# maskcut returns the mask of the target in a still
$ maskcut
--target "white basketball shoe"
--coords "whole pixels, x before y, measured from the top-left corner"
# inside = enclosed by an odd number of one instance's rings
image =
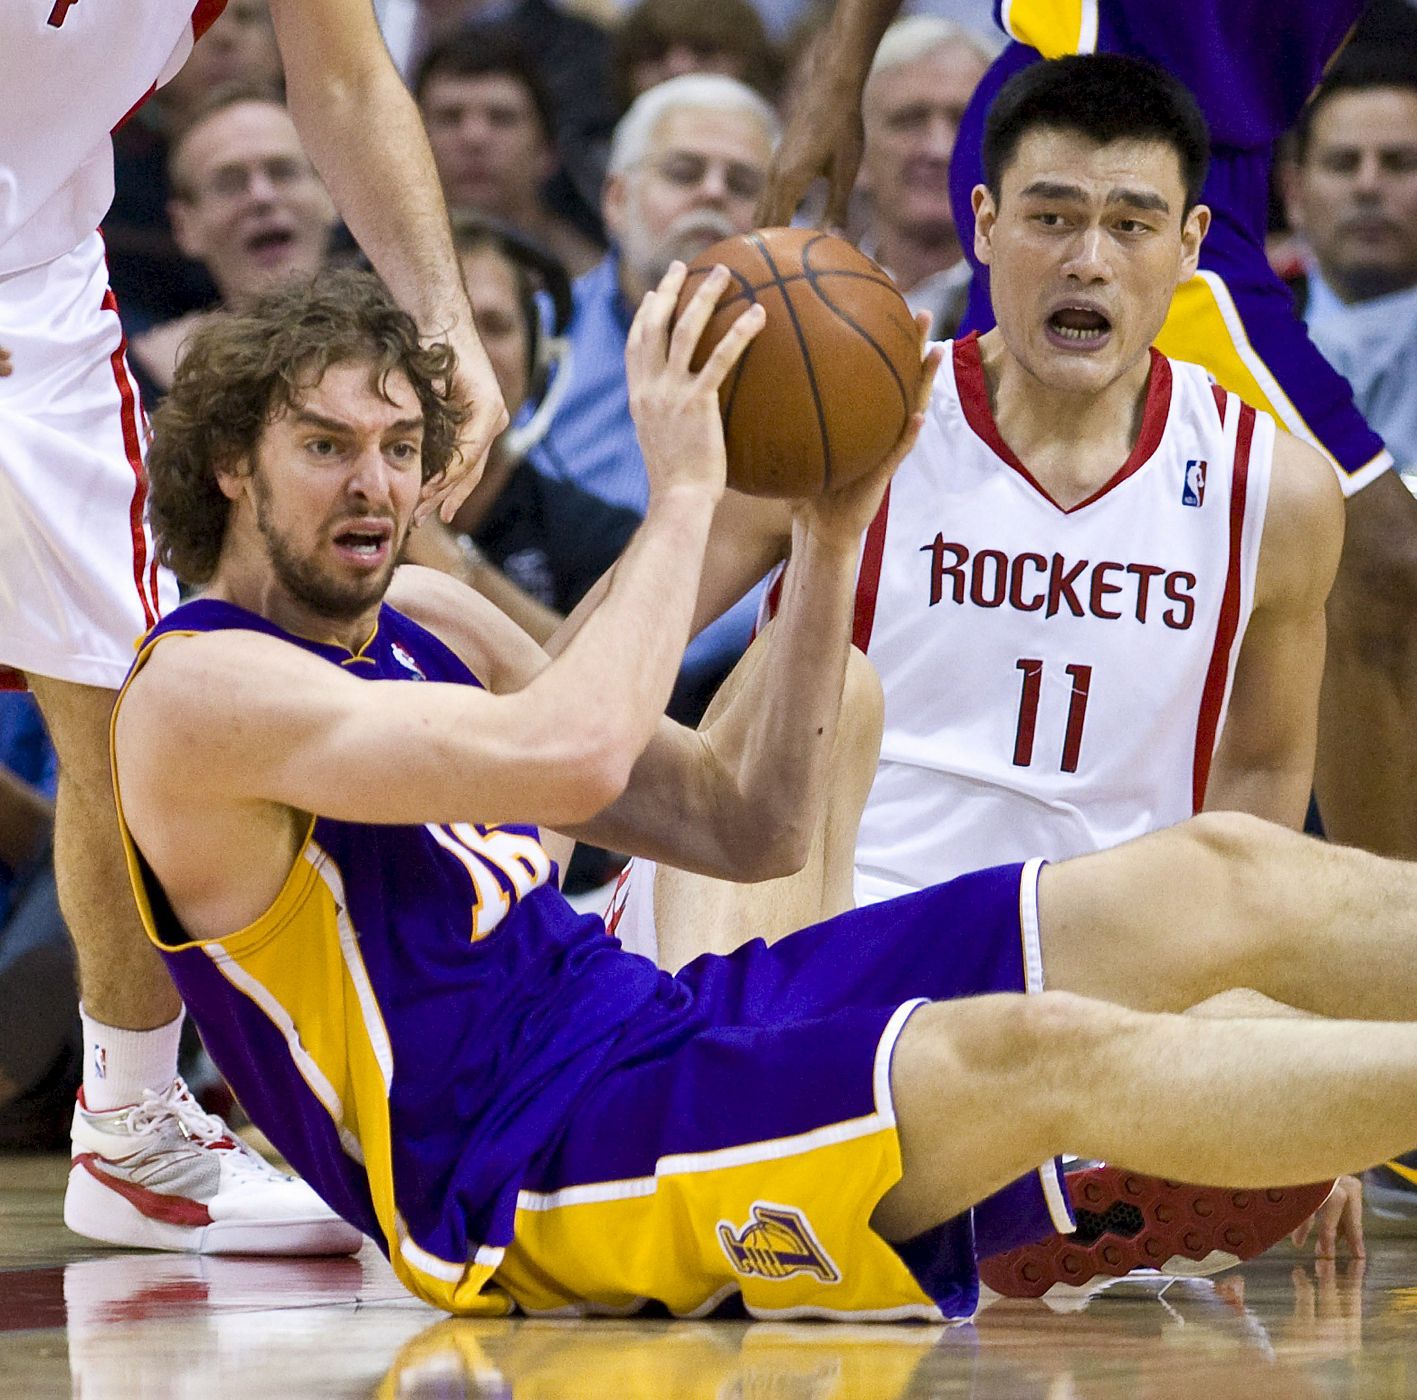
[[[362,1233],[333,1213],[305,1182],[277,1170],[234,1135],[220,1118],[202,1110],[179,1077],[163,1094],[148,1090],[139,1104],[102,1112],[87,1110],[80,1093],[72,1124],[72,1164],[64,1204],[64,1222],[74,1232],[112,1245],[201,1253],[285,1255],[342,1255],[359,1250]]]

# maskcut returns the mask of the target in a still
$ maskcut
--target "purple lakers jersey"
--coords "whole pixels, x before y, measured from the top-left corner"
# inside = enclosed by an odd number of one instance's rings
[[[283,890],[256,923],[218,939],[188,939],[123,827],[145,923],[220,1070],[270,1140],[335,1209],[381,1243],[405,1284],[423,1296],[459,1311],[506,1311],[506,1298],[481,1292],[511,1238],[517,1191],[530,1165],[554,1142],[572,1102],[594,1078],[621,1030],[650,1001],[676,995],[672,981],[607,938],[600,919],[576,915],[560,894],[535,828],[521,825],[364,825],[315,815]],[[224,602],[199,599],[172,612],[148,636],[134,670],[168,634],[243,628],[283,639],[365,680],[479,685],[467,667],[433,635],[385,605],[372,638],[358,653],[293,636],[254,614]]]

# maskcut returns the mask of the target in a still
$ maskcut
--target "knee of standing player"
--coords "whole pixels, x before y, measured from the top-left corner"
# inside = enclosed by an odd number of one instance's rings
[[[1412,617],[1417,614],[1417,503],[1395,472],[1388,472],[1348,500],[1343,558],[1329,602],[1329,647],[1333,653],[1353,657],[1363,664],[1408,675],[1417,661],[1417,630],[1412,627]]]

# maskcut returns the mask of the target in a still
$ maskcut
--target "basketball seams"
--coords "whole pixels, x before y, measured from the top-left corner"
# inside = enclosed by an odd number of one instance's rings
[[[740,273],[730,268],[730,274],[738,281],[741,291],[720,299],[716,304],[716,310],[721,310],[733,304],[744,295],[748,295],[752,301],[756,301],[756,293],[775,287],[784,288],[792,283],[812,280],[807,272],[793,272],[780,274],[775,280],[759,285],[752,284]],[[850,280],[869,282],[896,291],[896,285],[888,277],[846,268],[828,268],[815,273],[816,277],[838,277]],[[695,270],[690,276],[699,277],[707,276],[707,270]]]
[[[732,370],[727,382],[723,387],[727,392],[723,394],[721,410],[725,441],[728,435],[738,388],[748,359],[757,343],[756,339],[750,342]],[[741,294],[748,298],[750,305],[757,304],[758,298],[755,289],[740,272],[730,268],[730,273],[740,286]],[[715,306],[715,314],[724,308],[725,302],[721,300]],[[736,295],[729,299],[730,303],[739,299]]]
[[[749,236],[749,241],[757,250],[767,265],[781,296],[798,343],[817,420],[822,447],[823,467],[822,491],[829,491],[831,483],[831,443],[827,429],[826,416],[811,356],[797,312],[782,276],[770,251],[761,235],[755,232]]]
[[[902,406],[908,420],[912,406],[911,397],[900,374],[891,358],[879,341],[852,316],[833,302],[819,283],[823,277],[833,275],[830,269],[820,273],[811,268],[809,261],[812,249],[826,235],[818,235],[803,246],[801,253],[803,276],[822,304],[861,337],[877,355],[890,373],[901,397]],[[882,283],[899,295],[893,283]],[[866,280],[878,281],[880,279],[870,278]]]

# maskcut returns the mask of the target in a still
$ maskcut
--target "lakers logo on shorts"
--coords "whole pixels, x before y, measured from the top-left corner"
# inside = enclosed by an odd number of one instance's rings
[[[750,1221],[739,1230],[722,1221],[717,1225],[720,1243],[734,1270],[740,1274],[771,1279],[783,1279],[800,1272],[811,1273],[825,1283],[839,1283],[841,1278],[839,1271],[815,1238],[804,1216],[797,1210],[756,1201],[753,1206]]]

